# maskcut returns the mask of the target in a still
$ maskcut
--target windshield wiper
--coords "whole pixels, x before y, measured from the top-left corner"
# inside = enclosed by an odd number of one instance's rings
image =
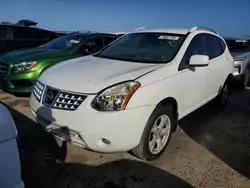
[[[164,62],[160,61],[146,60],[140,60],[134,59],[122,58],[110,56],[100,55],[96,54],[92,56],[102,58],[115,60],[126,61],[132,62],[145,63],[160,64],[164,64],[168,62],[169,61]]]

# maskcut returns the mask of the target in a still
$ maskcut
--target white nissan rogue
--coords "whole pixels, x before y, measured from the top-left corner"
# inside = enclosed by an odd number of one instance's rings
[[[217,32],[204,28],[194,27],[190,29],[151,29],[143,28],[127,34],[113,42],[96,54],[65,61],[48,69],[39,78],[33,90],[30,100],[30,107],[38,122],[47,130],[63,140],[87,149],[99,152],[119,152],[131,150],[133,154],[144,160],[152,160],[160,156],[168,144],[172,133],[176,128],[178,120],[215,98],[223,105],[227,102],[234,65],[234,61],[223,38]]]

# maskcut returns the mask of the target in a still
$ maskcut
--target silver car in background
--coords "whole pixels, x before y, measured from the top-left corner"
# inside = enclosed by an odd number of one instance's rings
[[[0,188],[23,188],[25,187],[23,182],[21,178],[21,164],[18,145],[17,143],[17,139],[18,133],[13,119],[10,113],[6,107],[4,105],[0,104]]]
[[[249,84],[250,72],[250,37],[244,37],[246,38],[241,37],[243,38],[225,38],[225,40],[231,53],[235,60],[234,65],[234,79],[236,84],[242,89],[243,89]]]

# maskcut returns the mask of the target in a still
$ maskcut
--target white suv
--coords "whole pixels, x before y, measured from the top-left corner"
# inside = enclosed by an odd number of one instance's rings
[[[233,58],[230,54],[224,39],[215,32],[208,29],[195,27],[190,29],[139,29],[120,38],[94,55],[65,61],[50,68],[41,75],[34,88],[30,100],[30,107],[38,122],[48,131],[60,138],[87,149],[99,152],[118,152],[131,150],[134,155],[145,160],[151,160],[160,156],[168,144],[172,132],[176,129],[177,121],[218,96],[220,103],[225,104],[228,98],[229,88],[232,77],[234,62]]]

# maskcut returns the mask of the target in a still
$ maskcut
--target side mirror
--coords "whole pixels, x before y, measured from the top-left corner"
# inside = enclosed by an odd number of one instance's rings
[[[191,56],[189,63],[190,66],[198,67],[202,67],[210,65],[209,64],[209,57],[206,55],[195,55]]]

